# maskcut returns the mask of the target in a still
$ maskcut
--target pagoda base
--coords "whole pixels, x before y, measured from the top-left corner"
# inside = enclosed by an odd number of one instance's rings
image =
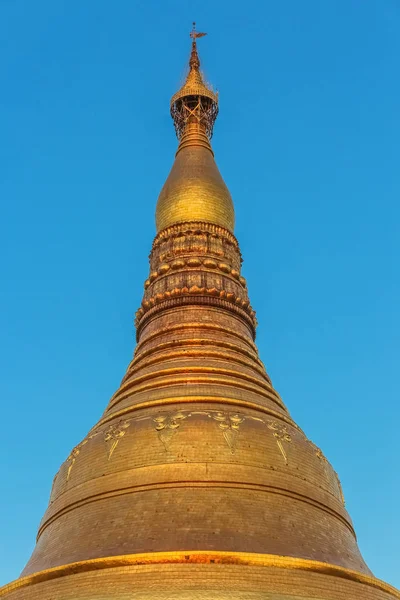
[[[206,552],[182,551],[138,554],[89,560],[41,571],[14,581],[0,589],[0,597],[9,600],[145,600],[349,600],[387,600],[400,599],[400,593],[393,587],[373,577],[326,563],[282,556],[250,553]]]

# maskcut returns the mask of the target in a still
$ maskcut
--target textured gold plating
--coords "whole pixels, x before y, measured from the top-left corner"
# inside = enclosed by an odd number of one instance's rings
[[[331,576],[365,585],[389,594],[394,598],[400,599],[400,592],[392,586],[376,578],[349,569],[318,561],[306,560],[284,556],[241,552],[223,552],[219,551],[209,552],[176,551],[174,552],[160,552],[126,555],[81,561],[42,571],[14,581],[0,589],[0,597],[18,590],[35,584],[85,572],[134,566],[171,564],[188,564],[231,565],[273,567],[285,570],[296,570],[316,573]]]
[[[170,443],[173,437],[176,433],[178,428],[180,427],[181,421],[189,416],[182,411],[172,412],[165,415],[158,415],[152,419],[156,423],[155,428],[158,433],[159,439],[163,444],[166,451],[168,451]]]
[[[124,437],[126,433],[126,429],[130,426],[130,423],[127,419],[126,421],[122,421],[116,424],[110,425],[104,433],[104,441],[109,443],[108,456],[108,460],[110,460],[114,451],[116,448],[120,440]]]
[[[225,228],[203,222],[196,223],[182,223],[171,226],[157,235],[150,256],[150,274],[144,285],[145,291],[141,306],[136,313],[135,323],[139,339],[143,318],[152,317],[161,310],[194,303],[199,304],[206,303],[236,311],[240,310],[245,312],[254,337],[257,323],[255,311],[251,308],[248,296],[246,281],[240,272],[242,260],[237,242],[233,235]]]
[[[287,429],[289,422],[274,420],[255,415],[230,411],[190,410],[181,409],[177,411],[161,412],[152,417],[143,415],[128,418],[100,428],[90,433],[88,437],[83,440],[80,447],[85,445],[99,435],[103,437],[106,443],[108,460],[110,459],[119,442],[130,429],[135,436],[134,426],[147,421],[153,421],[157,435],[168,453],[171,442],[184,420],[189,419],[194,420],[203,415],[209,417],[216,422],[232,454],[236,453],[239,436],[239,431],[244,422],[255,421],[264,425],[267,431],[270,431],[287,465],[288,461],[286,452],[282,442],[292,443],[294,434],[299,435],[301,440],[305,440],[310,446],[315,446],[306,437],[302,431],[293,422],[289,424],[293,429],[293,434],[289,433]],[[70,478],[69,456],[66,462],[67,468],[67,483]],[[334,494],[329,488],[325,490],[330,494]],[[297,473],[294,472],[290,475],[298,477]],[[75,461],[79,458],[77,453],[75,457]],[[333,471],[335,478],[338,475]],[[202,425],[198,421],[197,426]]]
[[[170,173],[159,195],[156,211],[156,227],[159,231],[180,222],[195,221],[205,221],[229,230],[233,232],[235,219],[232,199],[228,189],[217,167],[209,141],[201,125],[196,123],[188,123],[179,145],[175,160]]]

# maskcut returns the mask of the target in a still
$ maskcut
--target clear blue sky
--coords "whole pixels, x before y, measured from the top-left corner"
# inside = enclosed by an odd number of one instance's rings
[[[237,233],[245,261],[243,270],[259,320],[258,345],[269,374],[297,422],[323,450],[340,475],[363,555],[376,575],[399,587],[399,399],[400,295],[399,276],[400,4],[398,0],[205,0],[195,3],[182,0],[0,0],[0,196],[1,200],[0,241],[0,392],[2,403],[0,526],[0,584],[16,577],[32,551],[38,524],[47,505],[52,478],[71,449],[97,420],[121,380],[134,348],[133,316],[141,300],[142,284],[148,273],[147,257],[154,233],[154,210],[157,196],[172,163],[176,142],[169,114],[169,98],[183,79],[189,48],[188,34],[193,18],[210,35],[199,43],[205,75],[220,90],[220,113],[213,142],[218,164],[236,202]]]

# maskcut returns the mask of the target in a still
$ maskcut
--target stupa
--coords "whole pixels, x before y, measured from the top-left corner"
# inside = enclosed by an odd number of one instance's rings
[[[149,278],[144,283],[143,301],[136,315],[137,346],[124,378],[99,421],[70,453],[54,478],[49,505],[40,525],[35,549],[20,578],[0,589],[0,598],[10,600],[358,600],[399,600],[400,592],[374,577],[360,554],[337,474],[319,449],[294,422],[266,372],[255,345],[256,318],[241,269],[242,258],[234,231],[234,209],[231,195],[218,170],[210,142],[218,109],[218,95],[203,81],[196,41],[202,34],[193,29],[188,76],[183,86],[171,99],[171,113],[179,140],[175,161],[159,197],[156,212],[157,233],[151,250]]]

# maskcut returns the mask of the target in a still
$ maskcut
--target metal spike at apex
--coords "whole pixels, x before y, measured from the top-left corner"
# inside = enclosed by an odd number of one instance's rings
[[[196,24],[197,23],[193,22],[193,27],[191,32],[190,33],[190,37],[195,41],[196,38],[199,38],[207,35],[207,33],[201,32],[197,32],[196,29]]]

